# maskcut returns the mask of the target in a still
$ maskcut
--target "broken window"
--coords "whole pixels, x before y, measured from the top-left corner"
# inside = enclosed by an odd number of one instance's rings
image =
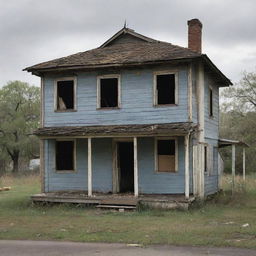
[[[175,172],[176,170],[176,145],[176,140],[174,139],[170,139],[172,140],[157,140],[157,160],[158,166],[157,171],[162,172]]]
[[[157,75],[156,78],[156,104],[158,105],[175,104],[176,99],[175,98],[175,74],[164,74],[162,75]]]
[[[57,81],[57,110],[63,110],[61,111],[68,110],[72,110],[75,108],[74,105],[74,80],[67,80],[63,81]]]
[[[71,171],[75,169],[74,166],[74,141],[56,141],[56,170],[59,171]]]
[[[101,78],[100,81],[100,108],[114,108],[118,107],[118,93],[119,95],[118,88],[118,78]]]
[[[209,114],[212,118],[213,114],[213,91],[210,87],[209,89]]]

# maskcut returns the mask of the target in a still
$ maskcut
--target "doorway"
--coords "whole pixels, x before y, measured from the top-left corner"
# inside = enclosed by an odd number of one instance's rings
[[[118,142],[117,147],[117,162],[118,166],[119,190],[120,193],[133,193],[134,191],[134,151],[133,142]]]

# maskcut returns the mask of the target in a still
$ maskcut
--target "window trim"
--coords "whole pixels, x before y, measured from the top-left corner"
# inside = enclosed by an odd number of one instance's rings
[[[208,93],[209,91],[208,98],[208,105],[209,109],[208,113],[210,118],[214,118],[214,104],[213,97],[214,93],[213,92],[213,88],[210,86],[208,86]],[[212,102],[211,99],[210,94],[212,91]],[[212,106],[212,114],[211,111],[211,104]]]
[[[163,71],[157,71],[153,72],[153,106],[156,107],[164,107],[177,106],[178,104],[178,97],[179,93],[178,92],[178,83],[179,85],[178,74],[179,74],[178,70],[167,70]],[[157,89],[157,76],[160,75],[175,75],[175,103],[173,104],[158,104]]]
[[[55,168],[54,168],[56,173],[77,173],[77,169],[76,160],[77,159],[76,152],[77,152],[76,149],[76,139],[56,139],[55,142],[55,155],[54,153],[55,161]],[[72,141],[74,142],[73,153],[73,170],[57,170],[57,166],[56,151],[56,142],[59,141]]]
[[[109,74],[107,75],[103,75],[97,76],[97,110],[109,110],[120,109],[121,107],[121,75],[119,74]],[[118,90],[118,103],[117,107],[101,107],[101,97],[100,99],[101,93],[101,82],[100,84],[101,79],[109,79],[111,78],[117,78],[118,80],[118,86],[117,84]]]
[[[178,137],[155,137],[154,140],[154,153],[155,165],[154,170],[155,168],[155,173],[163,174],[164,173],[173,174],[178,173],[179,169],[178,168]],[[173,171],[159,171],[158,168],[158,141],[161,140],[175,140],[175,170]]]
[[[54,111],[57,112],[61,113],[64,112],[76,112],[77,110],[77,77],[73,76],[74,77],[61,77],[54,80]],[[74,104],[74,108],[72,109],[63,110],[59,110],[57,107],[57,101],[58,103],[57,96],[57,83],[60,81],[73,81],[74,85],[73,86],[74,95],[73,96]]]

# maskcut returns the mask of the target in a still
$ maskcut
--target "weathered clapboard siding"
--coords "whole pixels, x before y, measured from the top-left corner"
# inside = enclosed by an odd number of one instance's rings
[[[47,184],[45,188],[47,192],[53,191],[68,190],[87,190],[87,157],[86,159],[87,151],[87,140],[81,140],[76,140],[76,166],[77,168],[75,172],[71,172],[63,173],[55,171],[55,140],[47,140],[46,143],[48,146],[45,153],[48,156],[45,158],[46,184]]]
[[[183,194],[185,188],[184,165],[184,137],[179,137],[178,142],[179,143],[178,150],[178,172],[174,173],[155,173],[154,152],[154,138],[138,138],[138,162],[139,184],[139,193],[154,193]],[[45,160],[45,169],[46,173],[45,178],[45,191],[48,192],[52,191],[75,190],[87,190],[87,139],[77,139],[77,154],[76,161],[77,169],[75,173],[57,173],[55,170],[55,140],[45,140],[45,151],[46,155]],[[92,153],[93,159],[92,168],[93,179],[93,191],[104,192],[112,192],[112,139],[92,139]],[[190,185],[192,182],[192,168],[190,168]],[[192,186],[190,190],[192,193]]]
[[[195,65],[192,65],[192,121],[195,123],[199,122],[198,121],[198,110],[197,93],[197,85],[196,80],[197,74],[197,70]]]
[[[139,193],[154,193],[165,194],[163,193],[172,194],[180,194],[184,193],[185,189],[185,184],[184,169],[185,171],[184,162],[184,137],[179,137],[178,141],[179,145],[178,158],[178,172],[174,173],[159,173],[155,172],[154,155],[154,138],[139,138],[138,143],[138,157],[139,179]]]
[[[206,73],[205,76],[205,98],[204,96],[205,104],[205,137],[207,138],[211,138],[218,139],[219,135],[219,90],[218,86],[214,83],[213,79]],[[210,87],[213,91],[213,117],[209,117],[209,89]]]
[[[101,73],[92,72],[84,73],[77,72],[77,112],[66,112],[62,113],[54,112],[54,99],[53,86],[55,77],[45,77],[45,126],[81,125],[102,125],[135,124],[142,124],[174,122],[184,122],[188,120],[187,93],[187,68],[184,66],[179,68],[178,106],[153,107],[153,72],[157,69],[124,70],[120,72],[121,76],[121,108],[113,110],[96,110],[96,83],[97,75],[108,74],[107,72]],[[173,69],[164,67],[164,70]]]
[[[209,195],[214,193],[218,191],[218,178],[219,180],[218,173],[218,151],[217,147],[218,145],[218,141],[213,139],[206,139],[206,144],[207,142],[210,146],[211,145],[213,157],[213,162],[212,160],[213,167],[211,172],[207,174],[205,174],[205,195]]]
[[[46,171],[45,180],[45,188],[46,192],[52,191],[71,190],[87,190],[87,139],[77,139],[76,142],[76,172],[63,172],[63,173],[55,171],[55,140],[46,140],[45,143],[46,147],[45,152],[46,155],[45,160],[45,167]],[[92,153],[93,159],[92,163],[93,171],[93,191],[106,192],[112,191],[112,139],[92,139]]]
[[[112,164],[112,139],[92,139],[92,187],[93,191],[102,192],[112,192],[112,175],[113,171]]]

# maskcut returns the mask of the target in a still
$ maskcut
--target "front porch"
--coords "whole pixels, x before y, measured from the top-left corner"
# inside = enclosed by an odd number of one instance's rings
[[[192,140],[191,135],[197,127],[191,123],[176,123],[174,124],[137,125],[90,127],[57,127],[41,128],[37,132],[41,140],[41,163],[42,185],[42,194],[32,196],[32,201],[51,202],[78,203],[102,206],[107,199],[109,205],[129,206],[128,202],[134,202],[130,206],[135,207],[141,203],[145,205],[156,207],[158,204],[165,208],[175,208],[179,205],[187,205],[194,199],[189,196],[193,193],[192,160]],[[71,161],[66,165],[69,169],[59,169],[58,165],[63,168],[63,162],[67,162],[67,157],[56,157],[61,147],[65,148],[68,144],[72,145],[73,150],[68,150],[72,156]],[[173,149],[164,149],[159,158],[158,145],[165,147],[165,143],[157,142],[169,142]],[[170,166],[169,170],[163,168]],[[158,160],[163,160],[160,165]]]
[[[148,195],[146,194],[136,197],[132,194],[124,193],[126,194],[110,194],[96,193],[92,196],[88,196],[88,191],[75,191],[73,192],[64,192],[46,193],[36,194],[30,197],[34,203],[38,202],[45,203],[66,203],[79,204],[87,206],[94,206],[98,208],[113,209],[122,209],[131,210],[135,209],[139,206],[145,207],[167,209],[188,209],[190,205],[195,199],[192,195],[186,199],[184,195],[171,195],[165,194],[161,195],[159,194],[155,194]]]

